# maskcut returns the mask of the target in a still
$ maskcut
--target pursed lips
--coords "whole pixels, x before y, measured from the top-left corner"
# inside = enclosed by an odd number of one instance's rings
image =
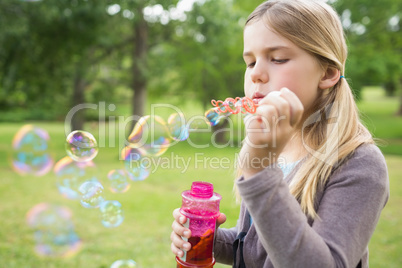
[[[259,104],[259,103],[265,96],[264,94],[257,92],[255,92],[252,97],[252,99],[254,103],[255,104]]]

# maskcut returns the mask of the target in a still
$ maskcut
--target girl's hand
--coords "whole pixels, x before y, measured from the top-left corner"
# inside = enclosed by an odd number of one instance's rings
[[[261,100],[254,116],[250,116],[245,123],[247,135],[241,150],[238,161],[243,175],[246,179],[259,172],[271,164],[275,163],[276,159],[280,154],[287,143],[295,132],[298,125],[302,117],[304,109],[302,104],[297,96],[287,88],[283,88],[279,91],[271,92]]]
[[[182,225],[186,223],[187,219],[185,216],[180,213],[179,208],[178,208],[173,211],[173,215],[174,219],[172,226],[172,232],[170,237],[172,242],[171,245],[171,251],[177,256],[181,258],[184,254],[183,250],[187,251],[191,249],[191,244],[183,240],[182,237],[189,238],[191,237],[191,230]],[[216,228],[217,228],[226,221],[226,217],[224,213],[220,213],[216,223]]]

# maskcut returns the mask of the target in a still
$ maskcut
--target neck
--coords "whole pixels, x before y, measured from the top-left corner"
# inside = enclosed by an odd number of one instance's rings
[[[293,136],[285,146],[283,150],[280,155],[281,158],[287,163],[291,163],[299,160],[303,158],[307,153],[305,149],[304,148],[302,139],[301,134],[302,133],[298,132],[293,135]]]

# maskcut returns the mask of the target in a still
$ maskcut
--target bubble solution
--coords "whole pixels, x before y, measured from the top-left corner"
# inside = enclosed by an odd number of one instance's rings
[[[212,268],[215,262],[213,255],[213,244],[216,224],[216,220],[219,215],[219,204],[222,197],[218,194],[213,192],[213,186],[211,183],[203,182],[193,182],[190,190],[184,191],[182,194],[182,205],[179,211],[188,218],[186,224],[191,231],[191,236],[188,240],[192,247],[182,258],[176,257],[177,268],[182,268],[199,267]]]

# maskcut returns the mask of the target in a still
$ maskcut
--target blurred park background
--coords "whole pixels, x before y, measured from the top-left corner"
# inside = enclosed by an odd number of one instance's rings
[[[191,161],[188,170],[178,166],[156,169],[146,180],[131,182],[131,187],[126,193],[116,194],[108,190],[107,173],[111,170],[121,168],[118,128],[125,135],[130,132],[136,120],[126,120],[131,116],[139,117],[151,113],[151,105],[160,103],[177,106],[186,116],[202,115],[210,106],[210,100],[243,95],[242,29],[248,15],[261,1],[249,0],[95,0],[1,0],[0,7],[0,267],[109,267],[115,260],[134,259],[140,267],[175,267],[174,257],[170,252],[171,211],[180,206],[182,190],[189,189],[192,181],[205,180],[213,183],[216,191],[223,196],[221,211],[228,215],[227,228],[235,225],[239,210],[232,193],[234,171],[230,165],[218,168],[210,163],[207,169],[197,161],[196,155],[201,155],[204,162],[225,158],[231,164],[239,148],[242,132],[232,135],[226,130],[215,136],[210,132],[190,133],[192,143],[203,144],[205,148],[195,148],[187,140],[169,148],[164,156],[173,160],[177,157]],[[340,15],[350,49],[345,76],[353,88],[364,123],[372,132],[385,156],[389,169],[391,196],[370,244],[370,267],[402,267],[402,183],[402,36],[401,32],[402,2],[398,0],[330,0],[330,4],[334,6]],[[37,126],[49,132],[49,151],[54,163],[65,156],[65,128],[86,130],[104,143],[94,161],[97,167],[98,180],[105,184],[105,199],[117,200],[122,204],[125,217],[124,222],[116,228],[107,228],[101,225],[97,210],[83,208],[77,200],[66,199],[58,192],[53,171],[37,176],[30,174],[21,175],[11,167],[13,138],[19,129],[28,123]],[[70,257],[42,256],[35,253],[35,241],[33,232],[26,222],[26,213],[35,205],[43,202],[67,207],[72,211],[75,230],[82,242],[82,248]],[[90,109],[76,109],[71,121],[65,123],[66,117],[73,108],[82,104],[96,104]],[[213,130],[234,127],[228,122],[223,122]],[[158,114],[165,118],[172,112],[161,109]],[[235,129],[240,128],[238,121],[234,120]]]

